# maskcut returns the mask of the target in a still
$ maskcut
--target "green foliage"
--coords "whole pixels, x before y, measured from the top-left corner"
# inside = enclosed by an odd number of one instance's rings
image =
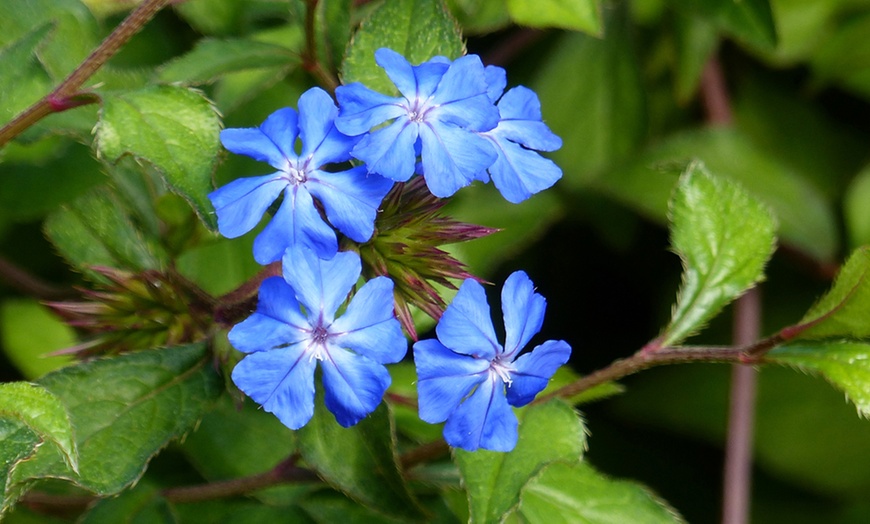
[[[192,51],[166,64],[161,68],[159,78],[165,82],[177,82],[195,85],[209,83],[226,74],[251,69],[274,67],[293,67],[298,65],[300,57],[284,47],[259,41],[242,39],[202,39]]]
[[[378,48],[387,47],[403,55],[413,64],[418,64],[438,55],[453,59],[463,54],[464,48],[459,27],[441,0],[395,0],[381,3],[361,24],[348,47],[342,67],[342,79],[344,83],[359,82],[376,91],[389,94],[397,93],[395,86],[388,78],[383,70],[374,62],[374,53]]]
[[[470,511],[470,523],[498,521],[518,502],[521,490],[546,465],[556,461],[577,461],[585,451],[586,437],[584,424],[571,407],[556,399],[547,403],[527,408],[521,417],[517,447],[509,453],[492,452],[484,450],[469,452],[458,450],[454,452],[468,495]]]
[[[48,76],[45,71],[35,58],[35,53],[42,42],[52,29],[50,25],[46,23],[25,34],[18,41],[13,41],[0,49],[0,92],[5,93],[0,105],[0,120],[7,121],[17,114],[21,109],[34,102],[46,91],[49,84]]]
[[[160,170],[170,187],[189,201],[204,222],[212,228],[217,226],[211,205],[206,196],[212,190],[211,179],[219,148],[218,136],[220,121],[211,103],[198,92],[179,87],[157,86],[135,91],[106,95],[96,134],[97,149],[100,155],[113,162],[128,154],[151,163]]]
[[[764,205],[750,197],[738,184],[713,177],[701,164],[693,163],[688,168],[678,184],[671,202],[671,240],[674,251],[681,257],[683,264],[683,280],[671,321],[659,339],[661,345],[670,346],[680,342],[692,334],[719,312],[723,307],[762,279],[764,267],[773,252],[775,240],[775,221]]]
[[[14,363],[26,378],[33,379],[70,362],[70,358],[62,356],[49,356],[48,353],[73,346],[76,342],[75,334],[72,328],[64,323],[44,306],[34,301],[26,299],[10,299],[0,303],[0,341],[7,357]]]
[[[536,1],[532,0],[508,0],[507,5],[510,16],[517,24],[535,27],[555,27],[581,31],[600,36],[603,27],[601,15],[601,9],[598,0],[583,0],[579,1],[553,0]]]
[[[177,521],[168,503],[160,496],[159,492],[155,487],[140,483],[134,488],[124,492],[120,496],[101,500],[94,505],[84,516],[80,523],[85,524],[99,524],[109,522],[151,523],[175,524]]]
[[[696,13],[708,19],[722,30],[727,32],[741,40],[760,47],[771,48],[775,46],[777,40],[776,29],[771,10],[769,0],[669,0],[678,8],[690,13]]]

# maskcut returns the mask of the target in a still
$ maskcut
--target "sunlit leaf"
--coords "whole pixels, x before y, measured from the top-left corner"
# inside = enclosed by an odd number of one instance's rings
[[[45,306],[34,300],[26,299],[8,299],[0,303],[0,340],[7,356],[26,378],[33,379],[70,362],[70,357],[48,356],[48,353],[73,346],[77,341],[74,330],[55,315]]]
[[[553,27],[581,31],[599,36],[603,28],[600,3],[596,0],[508,0],[507,5],[511,17],[517,24],[535,27]]]

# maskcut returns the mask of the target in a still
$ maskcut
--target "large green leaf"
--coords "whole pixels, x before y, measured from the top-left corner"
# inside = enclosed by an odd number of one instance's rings
[[[14,501],[6,495],[7,482],[12,469],[21,461],[31,456],[43,441],[38,434],[21,421],[16,419],[0,417],[0,458],[0,493],[2,493],[2,503],[0,503],[0,515],[3,515]]]
[[[568,34],[561,37],[544,60],[531,86],[539,95],[545,121],[563,140],[563,147],[550,155],[563,170],[565,178],[559,183],[577,188],[614,164],[623,161],[639,147],[646,135],[646,95],[631,38],[630,28],[625,16],[618,12],[607,17],[605,30],[606,38],[601,39],[582,34]]]
[[[572,462],[578,460],[585,450],[586,438],[584,424],[571,407],[559,400],[552,400],[546,403],[528,408],[522,413],[519,429],[519,437],[516,448],[512,452],[505,453],[482,450],[471,452],[456,449],[454,457],[460,469],[469,500],[470,522],[475,523],[498,522],[519,500],[520,492],[530,479],[547,464],[556,461]]]
[[[664,347],[676,344],[692,334],[738,296],[762,279],[764,267],[773,252],[775,243],[775,222],[767,208],[749,195],[736,183],[712,176],[700,163],[692,163],[678,183],[671,204],[671,240],[674,251],[681,257],[683,264],[683,279],[672,318],[659,340]]]
[[[212,190],[211,178],[219,149],[220,120],[212,104],[198,92],[177,86],[155,86],[133,91],[106,94],[96,133],[96,144],[99,154],[113,162],[128,154],[151,163],[160,171],[172,189],[189,201],[205,223],[212,228],[216,228],[216,217],[206,195]]]
[[[663,222],[667,214],[667,201],[679,175],[693,159],[701,160],[711,172],[737,181],[753,196],[769,206],[777,219],[780,236],[784,242],[824,262],[834,260],[838,245],[838,233],[832,210],[819,191],[776,157],[761,149],[736,130],[728,128],[712,128],[679,133],[654,146],[629,165],[623,166],[595,180],[594,187],[656,220]]]
[[[703,16],[725,31],[739,39],[762,48],[771,49],[777,44],[776,30],[769,0],[669,0],[677,7],[688,12]]]
[[[78,475],[69,468],[55,449],[43,447],[30,459],[15,469],[12,479],[21,492],[28,487],[31,479],[51,477],[69,480],[100,495],[116,494],[139,479],[151,457],[170,441],[190,431],[220,391],[221,381],[214,371],[203,343],[126,354],[118,357],[100,359],[61,369],[40,379],[39,384],[64,402],[74,427],[79,459]]]
[[[393,421],[386,405],[382,404],[371,414],[354,426],[346,429],[340,426],[326,409],[322,399],[318,398],[314,415],[310,422],[297,432],[297,445],[307,464],[332,486],[364,505],[386,515],[413,519],[421,516],[421,511],[416,501],[408,490],[398,466]]]
[[[195,84],[209,83],[226,74],[239,71],[262,68],[296,66],[299,62],[299,55],[282,46],[246,39],[201,39],[192,51],[167,63],[161,67],[159,77],[162,81]]]
[[[4,93],[0,101],[0,123],[4,123],[9,121],[24,108],[33,103],[48,90],[50,83],[49,78],[43,67],[38,63],[35,54],[40,45],[52,29],[48,23],[34,28],[19,39],[5,46],[0,45],[0,92]]]
[[[841,340],[828,340],[824,341],[798,341],[781,346],[769,352],[766,356],[771,361],[792,366],[807,372],[819,373],[834,385],[845,392],[847,396],[855,405],[859,413],[866,417],[870,415],[870,343]],[[864,321],[870,325],[870,320]]]
[[[511,17],[517,24],[543,28],[552,27],[581,31],[600,36],[603,26],[601,11],[601,7],[598,0],[507,0],[507,6]]]
[[[560,524],[579,523],[585,524],[662,523],[672,524],[684,522],[677,512],[643,486],[634,482],[612,479],[598,472],[585,462],[576,462],[572,464],[557,463],[548,466],[524,487],[517,512],[524,522],[531,524]]]
[[[870,281],[870,247],[862,247],[855,251],[842,267],[832,287],[807,313],[797,325],[785,329],[780,333],[787,338],[809,339],[840,338],[865,339],[870,338]]]
[[[22,373],[27,379],[34,379],[71,361],[69,356],[49,356],[48,353],[70,347],[76,344],[77,340],[73,329],[36,300],[20,299],[8,299],[0,303],[0,341],[7,357]]]
[[[392,0],[379,5],[362,23],[350,42],[342,68],[342,79],[344,83],[361,82],[371,89],[385,93],[397,93],[396,87],[374,60],[374,53],[377,49],[385,47],[400,53],[412,64],[418,64],[438,55],[453,59],[459,57],[464,50],[459,27],[446,8],[442,0]]]

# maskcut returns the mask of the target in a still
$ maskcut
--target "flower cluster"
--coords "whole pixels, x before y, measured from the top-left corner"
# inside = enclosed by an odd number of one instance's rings
[[[474,54],[452,61],[438,56],[415,67],[395,51],[380,49],[374,55],[402,96],[380,94],[357,82],[336,88],[337,104],[325,91],[314,87],[300,97],[297,111],[288,107],[274,112],[257,128],[225,129],[220,138],[227,150],[269,163],[274,173],[236,180],[208,195],[216,210],[220,234],[232,238],[251,232],[270,208],[278,210],[254,241],[253,256],[261,265],[281,261],[283,278],[273,276],[261,284],[256,311],[228,333],[233,347],[246,354],[231,373],[236,386],[293,430],[304,426],[314,414],[314,370],[320,363],[326,405],[343,427],[354,425],[376,408],[391,382],[385,365],[402,361],[409,347],[395,312],[397,303],[407,329],[410,317],[404,295],[440,319],[435,340],[424,340],[413,345],[418,374],[420,418],[431,423],[445,422],[445,438],[449,444],[467,449],[511,450],[517,441],[517,420],[509,407],[529,403],[571,353],[564,341],[549,341],[518,358],[520,351],[540,329],[546,304],[524,272],[516,272],[506,282],[502,297],[507,338],[504,348],[496,341],[482,286],[473,278],[465,279],[451,305],[445,306],[425,278],[439,284],[469,276],[454,259],[425,261],[416,255],[449,256],[437,246],[488,234],[491,230],[436,218],[437,202],[476,180],[493,183],[507,200],[517,203],[554,184],[562,175],[557,166],[537,153],[561,148],[561,140],[543,124],[537,95],[522,86],[507,91],[505,70],[483,64]],[[382,203],[396,182],[404,182],[421,173],[426,186],[392,193],[399,206]],[[355,291],[363,264],[360,253],[375,275]],[[409,208],[427,211],[415,220],[405,217]],[[402,212],[395,220],[379,219],[379,213]],[[385,247],[398,249],[396,253],[380,253]],[[432,232],[406,231],[418,226]],[[404,202],[419,197],[419,204]]]

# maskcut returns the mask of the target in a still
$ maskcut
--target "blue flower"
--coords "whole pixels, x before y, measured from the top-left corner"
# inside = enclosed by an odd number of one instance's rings
[[[289,248],[283,259],[284,279],[272,276],[261,284],[257,311],[230,331],[229,340],[236,349],[248,354],[233,368],[232,379],[241,390],[292,430],[305,426],[314,413],[314,373],[317,362],[321,365],[326,405],[341,426],[347,427],[355,424],[376,408],[391,381],[384,364],[399,362],[407,352],[407,343],[393,312],[393,282],[384,276],[371,279],[354,295],[343,315],[336,319],[336,313],[360,276],[362,262],[354,252],[339,252],[330,260],[322,260],[306,247]]]
[[[286,248],[298,244],[310,247],[322,258],[331,258],[337,251],[338,246],[335,231],[322,219],[313,199],[319,200],[330,223],[345,235],[358,242],[365,242],[371,237],[378,205],[394,183],[376,174],[368,174],[363,166],[339,172],[328,172],[322,169],[326,165],[350,160],[350,150],[359,139],[346,136],[335,128],[334,123],[338,111],[330,96],[322,89],[312,88],[299,98],[299,114],[291,108],[280,109],[271,115],[257,128],[226,129],[221,132],[222,144],[230,151],[267,162],[278,171],[270,175],[238,179],[208,195],[217,212],[219,231],[226,237],[233,238],[243,235],[255,227],[271,204],[283,193],[283,201],[271,221],[257,237],[254,244],[254,257],[261,265],[280,260]],[[296,153],[297,137],[302,141],[301,153]]]
[[[562,177],[562,171],[554,162],[539,155],[536,151],[553,151],[562,147],[562,140],[543,123],[539,99],[533,91],[523,86],[514,87],[502,95],[506,84],[504,69],[490,65],[486,69],[489,97],[494,102],[498,101],[497,105],[500,116],[499,124],[493,129],[479,134],[491,141],[499,156],[488,169],[494,184],[507,201],[518,203],[541,191],[550,187]]]
[[[502,290],[502,301],[506,339],[504,348],[497,341],[483,287],[472,279],[465,280],[451,304],[447,307],[436,328],[437,338],[418,342],[413,347],[418,377],[419,413],[424,422],[437,423],[445,421],[444,436],[448,444],[471,451],[482,448],[498,451],[510,451],[516,446],[518,420],[508,405],[519,407],[529,403],[546,385],[559,366],[568,361],[571,349],[567,342],[550,340],[517,358],[521,350],[541,328],[547,301],[534,291],[533,283],[523,271],[517,271],[508,278]]]
[[[394,98],[374,91],[357,82],[336,89],[340,112],[335,124],[339,130],[351,136],[364,135],[352,150],[352,155],[365,162],[370,173],[378,173],[395,181],[407,181],[415,172],[416,156],[421,156],[424,176],[431,193],[439,197],[448,197],[481,176],[486,177],[485,171],[496,159],[497,155],[490,141],[476,134],[495,128],[499,118],[498,110],[488,96],[485,70],[477,55],[464,56],[452,62],[443,57],[437,57],[414,67],[401,55],[389,49],[383,48],[375,52],[375,59],[395,84],[402,96]],[[392,120],[389,125],[368,133],[372,128]]]

